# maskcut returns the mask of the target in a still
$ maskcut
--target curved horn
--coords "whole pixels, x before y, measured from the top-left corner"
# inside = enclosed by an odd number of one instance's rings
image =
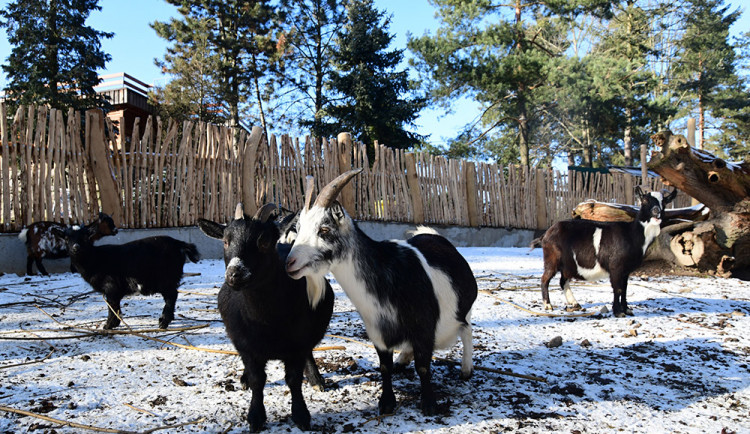
[[[303,209],[309,209],[310,207],[313,192],[314,184],[314,177],[310,175],[306,176],[305,199],[304,205]]]
[[[258,220],[262,223],[266,223],[273,212],[277,209],[276,205],[272,203],[269,203],[264,205],[258,210],[253,218],[254,220]]]
[[[346,172],[338,176],[323,188],[316,199],[314,205],[323,207],[324,208],[328,208],[343,188],[352,178],[363,170],[362,168],[358,168]]]
[[[244,218],[244,211],[243,206],[241,202],[239,202],[236,207],[234,217],[235,220]]]

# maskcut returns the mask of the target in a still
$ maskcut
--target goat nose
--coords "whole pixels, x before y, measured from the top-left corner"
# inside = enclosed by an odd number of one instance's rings
[[[286,270],[288,271],[293,268],[296,262],[296,258],[291,256],[289,256],[287,257],[286,266]]]

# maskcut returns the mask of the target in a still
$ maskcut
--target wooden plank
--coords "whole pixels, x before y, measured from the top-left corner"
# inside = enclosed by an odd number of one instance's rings
[[[101,110],[93,109],[86,111],[86,121],[88,133],[86,137],[86,148],[90,153],[90,159],[99,189],[102,208],[104,212],[110,214],[117,225],[119,224],[115,216],[121,215],[122,207],[115,187],[116,183],[113,177],[107,156],[108,152],[105,148],[103,115]]]
[[[468,224],[473,227],[479,227],[481,224],[480,216],[478,212],[477,197],[477,177],[475,163],[471,162],[465,162],[464,166],[466,189],[466,206],[468,217]]]
[[[263,129],[257,126],[253,126],[242,156],[241,199],[247,213],[253,215],[257,212],[258,206],[256,202],[256,169],[258,153],[258,149],[260,145],[263,133]]]
[[[544,170],[538,168],[534,170],[535,180],[536,189],[535,187],[536,211],[536,222],[535,229],[540,230],[547,230],[547,207],[546,201],[547,195]]]
[[[11,231],[14,228],[12,222],[13,217],[11,211],[12,207],[11,198],[11,188],[12,184],[10,174],[10,169],[11,141],[9,135],[9,129],[7,123],[7,119],[6,106],[5,102],[0,101],[0,145],[2,145],[2,152],[0,156],[2,159],[0,163],[0,171],[2,186],[2,227],[5,232]]]

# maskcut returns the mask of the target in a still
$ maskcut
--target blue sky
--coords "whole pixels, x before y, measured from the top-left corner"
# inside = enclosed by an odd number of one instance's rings
[[[102,11],[93,13],[87,23],[96,29],[115,33],[114,37],[103,41],[103,50],[111,55],[112,59],[103,74],[110,73],[125,72],[149,84],[163,84],[166,80],[154,63],[154,59],[163,57],[167,44],[148,25],[155,20],[165,21],[171,16],[177,16],[176,8],[161,0],[100,0]],[[438,22],[434,15],[434,9],[427,0],[375,0],[375,5],[393,16],[389,30],[395,36],[394,47],[405,48],[407,31],[416,36],[436,30]],[[443,109],[432,109],[423,111],[417,122],[417,133],[430,135],[430,142],[434,144],[443,144],[448,139],[456,136],[463,126],[475,120],[479,114],[478,107],[470,101],[462,100],[455,103],[450,113]],[[745,11],[733,30],[737,32],[750,29],[750,13]],[[10,51],[10,47],[3,29],[3,34],[0,38],[0,60],[4,63]],[[0,89],[5,85],[5,76],[0,71]],[[733,9],[746,2],[727,2],[733,5]],[[8,0],[0,0],[0,4],[4,8]]]

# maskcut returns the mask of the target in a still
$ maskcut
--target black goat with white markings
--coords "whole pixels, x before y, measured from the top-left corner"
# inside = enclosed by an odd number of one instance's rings
[[[284,266],[285,256],[276,251],[280,233],[279,227],[269,218],[275,209],[274,204],[266,204],[251,218],[244,215],[240,204],[236,210],[234,220],[225,226],[205,219],[198,219],[199,228],[210,237],[224,241],[225,279],[218,296],[218,307],[229,337],[240,355],[245,367],[241,380],[243,387],[252,391],[252,399],[247,418],[251,431],[259,431],[267,420],[263,399],[263,391],[266,380],[265,367],[269,360],[284,361],[286,382],[291,392],[292,402],[292,419],[300,429],[309,430],[311,418],[302,394],[303,370],[311,385],[322,390],[323,382],[312,355],[312,350],[322,339],[332,316],[334,296],[331,286],[327,282],[316,288],[307,287],[305,281],[292,280],[286,273]],[[284,223],[286,232],[289,221]]]
[[[308,189],[304,208],[300,213],[296,239],[287,259],[287,272],[294,278],[306,277],[310,280],[322,280],[330,270],[361,315],[369,337],[374,344],[380,361],[383,389],[379,404],[380,414],[391,414],[397,405],[392,387],[393,351],[400,348],[399,365],[408,364],[413,358],[421,383],[421,408],[424,415],[437,414],[438,408],[431,381],[431,358],[434,350],[452,346],[460,335],[463,346],[461,377],[467,379],[472,375],[472,329],[470,321],[471,308],[477,296],[477,284],[468,263],[448,240],[425,228],[406,241],[375,241],[362,232],[335,198],[341,190],[361,169],[343,173],[323,189],[314,204],[310,206],[312,191]]]
[[[609,278],[614,292],[613,316],[620,317],[633,314],[627,303],[627,285],[629,276],[642,262],[648,246],[660,234],[660,226],[664,213],[664,206],[675,198],[677,190],[665,197],[659,192],[644,194],[638,186],[636,191],[641,203],[641,207],[633,222],[604,222],[576,219],[557,222],[547,230],[542,238],[534,241],[532,246],[542,244],[544,260],[544,272],[542,278],[542,297],[546,309],[552,309],[548,288],[550,280],[560,271],[560,286],[565,292],[568,308],[572,310],[580,310],[580,306],[574,297],[570,288],[570,280],[574,278],[591,281]]]
[[[157,236],[136,240],[125,244],[94,246],[86,228],[77,229],[69,228],[64,231],[57,229],[53,231],[65,238],[72,263],[84,279],[96,292],[103,293],[109,306],[108,316],[104,329],[115,329],[120,323],[121,301],[125,296],[138,293],[144,295],[161,294],[166,302],[159,320],[159,327],[165,330],[173,319],[178,290],[183,274],[183,268],[186,258],[196,263],[200,258],[196,246],[167,236]]]
[[[27,254],[27,262],[26,271],[27,275],[33,274],[31,264],[35,263],[39,272],[43,275],[49,275],[42,263],[42,259],[60,259],[69,257],[66,240],[54,234],[53,228],[63,231],[68,227],[64,224],[47,221],[39,221],[31,224],[20,232],[19,239],[25,243]],[[100,239],[104,236],[117,235],[117,230],[113,220],[109,215],[100,212],[98,218],[86,226],[92,242]],[[73,266],[70,271],[75,271]],[[72,226],[75,230],[78,226]]]

